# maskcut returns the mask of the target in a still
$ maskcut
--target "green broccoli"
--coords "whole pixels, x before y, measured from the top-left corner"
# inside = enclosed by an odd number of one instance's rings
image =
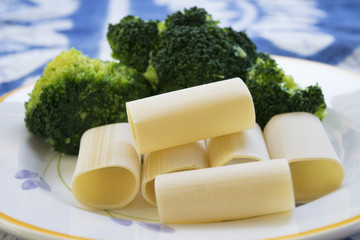
[[[143,66],[148,66],[143,74],[154,90],[153,94],[167,92],[239,76],[247,85],[254,99],[258,123],[263,127],[273,115],[284,112],[303,111],[313,113],[322,119],[326,116],[326,106],[321,88],[317,85],[312,86],[302,89],[295,83],[291,76],[286,75],[282,69],[278,67],[277,63],[266,54],[261,52],[257,52],[257,48],[253,41],[248,37],[245,31],[236,31],[230,27],[220,27],[218,21],[214,21],[204,8],[194,7],[168,15],[164,21],[145,21],[135,18],[137,22],[151,25],[153,30],[157,22],[157,34],[155,30],[150,34],[141,27],[131,27],[131,31],[122,31],[120,26],[118,30],[109,29],[108,39],[115,53],[114,44],[128,46],[127,38],[136,45],[145,46],[142,51],[134,51],[129,48],[124,48],[125,55],[134,55],[139,59],[144,56]],[[119,37],[114,39],[110,32],[117,32]],[[138,68],[141,73],[144,68]],[[122,20],[128,24],[128,20]],[[136,36],[135,40],[132,36]]]
[[[127,121],[125,102],[139,98],[148,96],[150,88],[144,78],[136,70],[122,64],[95,59],[91,59],[75,49],[63,52],[47,65],[42,76],[36,83],[33,90],[30,94],[30,99],[25,104],[26,113],[25,116],[25,123],[29,131],[44,138],[55,150],[69,154],[77,154],[79,149],[80,139],[82,135],[87,129],[98,126],[116,122]]]
[[[234,48],[235,48],[240,56],[242,56],[242,59],[240,63],[239,67],[248,68],[254,64],[256,60],[258,55],[257,48],[253,41],[249,38],[245,31],[236,31],[229,27],[224,29],[232,42],[235,42]]]
[[[109,43],[112,49],[112,54],[113,58],[120,60],[120,62],[134,68],[140,72],[144,72],[146,70],[150,56],[150,52],[154,50],[157,44],[158,32],[158,22],[149,20],[150,21],[145,21],[137,17],[129,15],[122,19],[118,24],[109,24],[108,28],[107,37]]]
[[[171,91],[235,77],[245,78],[248,68],[255,62],[256,50],[256,46],[248,37],[244,32],[237,32],[230,28],[221,28],[211,18],[204,9],[198,8],[192,8],[183,12],[176,12],[165,19],[165,29],[159,33],[157,49],[151,53],[150,63],[148,68],[144,75],[159,93]]]
[[[326,103],[321,89],[317,84],[313,86],[309,86],[303,89],[295,83],[292,77],[285,74],[283,70],[278,65],[275,60],[266,54],[259,54],[256,63],[249,69],[246,80],[246,83],[252,95],[254,103],[257,123],[263,128],[266,124],[274,115],[287,112],[293,112],[300,111],[312,113],[322,119],[326,116]]]
[[[205,9],[196,7],[193,7],[189,9],[184,9],[184,11],[179,11],[175,12],[172,14],[167,16],[164,23],[166,27],[167,28],[171,28],[175,26],[189,26],[196,27],[206,25],[217,26],[219,22],[218,21],[214,21],[213,22],[211,14],[210,16]]]

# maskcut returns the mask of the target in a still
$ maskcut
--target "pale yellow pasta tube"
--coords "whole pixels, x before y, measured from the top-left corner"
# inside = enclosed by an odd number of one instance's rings
[[[132,139],[130,129],[128,123],[117,123],[91,129],[85,132],[81,139],[80,148],[72,183],[72,193],[77,200],[84,205],[92,208],[103,209],[121,208],[125,206],[135,198],[139,190],[140,182],[140,156],[136,151],[132,143]]]
[[[261,128],[256,124],[253,128],[239,132],[221,136],[209,139],[206,140],[209,158],[209,163],[211,167],[221,166],[223,165],[265,160],[270,160],[269,155],[266,147]]]
[[[162,174],[180,171],[189,170],[199,169],[208,167],[208,158],[204,141],[199,141],[197,142],[191,143],[169,148],[149,153],[145,155],[144,160],[143,169],[142,190],[142,194],[145,200],[152,205],[156,206],[156,201],[154,187],[154,181],[156,176]]]
[[[279,159],[280,160],[254,162],[217,167],[166,174],[157,176],[155,180],[155,189],[160,220],[165,223],[194,223],[211,222],[244,218],[292,210],[295,204],[290,171],[287,160]]]
[[[255,115],[253,102],[249,90],[240,78],[226,80],[217,82],[189,88],[163,94],[133,101],[126,103],[128,117],[136,147],[139,153],[146,153],[218,136],[237,132],[248,129],[253,127],[255,123]]]
[[[302,112],[278,114],[270,120],[265,127],[264,132],[264,136],[269,152],[270,158],[284,158],[289,160],[293,180],[296,202],[307,202],[322,196],[338,188],[342,183],[344,176],[344,168],[337,155],[324,129],[320,120],[313,114]]]

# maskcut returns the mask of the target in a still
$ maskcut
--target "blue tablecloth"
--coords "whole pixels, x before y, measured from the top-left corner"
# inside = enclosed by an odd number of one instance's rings
[[[95,57],[105,60],[111,60],[110,49],[106,39],[107,27],[109,23],[117,23],[120,19],[128,14],[137,15],[144,19],[157,19],[162,20],[172,12],[193,6],[194,2],[185,0],[102,0],[0,0],[0,96],[29,82],[36,81],[43,71],[46,64],[62,51],[74,47],[90,57]],[[215,20],[220,20],[222,26],[231,26],[237,30],[246,30],[248,34],[257,45],[259,50],[268,53],[312,60],[329,64],[360,73],[360,0],[295,0],[291,1],[279,0],[275,1],[255,0],[204,0],[197,3],[199,7],[203,7],[212,15]],[[0,231],[0,239],[14,239],[16,238]],[[360,239],[359,235],[348,239]]]
[[[110,50],[105,38],[108,24],[117,22],[127,14],[137,15],[145,19],[164,19],[166,15],[174,11],[193,6],[192,1],[160,0],[107,0],[103,1],[89,0],[67,0],[63,1],[29,0],[5,0],[0,2],[0,96],[30,81],[34,81],[42,72],[47,62],[54,58],[60,51],[69,49],[73,47],[92,57],[110,60]],[[257,45],[259,50],[273,54],[282,55],[319,61],[355,71],[360,73],[360,2],[356,0],[311,0],[279,1],[203,0],[198,6],[206,8],[213,18],[220,21],[222,26],[231,26],[237,30],[245,30]]]

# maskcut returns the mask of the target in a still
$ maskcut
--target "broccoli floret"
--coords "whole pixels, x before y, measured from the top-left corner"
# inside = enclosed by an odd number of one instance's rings
[[[157,94],[234,77],[245,78],[247,69],[255,62],[256,46],[248,37],[245,32],[238,32],[230,28],[220,28],[204,8],[193,7],[182,11],[178,11],[171,14],[163,21],[146,21],[130,15],[124,18],[116,25],[109,25],[107,37],[113,52],[112,55],[122,63],[133,67],[142,72]]]
[[[155,71],[158,79],[150,80],[156,86],[159,92],[166,92],[224,79],[230,75],[235,76],[239,74],[244,74],[243,69],[237,67],[237,63],[241,58],[236,55],[236,51],[233,46],[226,38],[226,34],[221,28],[206,26],[195,27],[183,26],[178,26],[171,28],[167,28],[162,34],[159,43],[159,48],[157,52],[152,55],[150,69]]]
[[[326,103],[321,89],[317,84],[313,86],[309,86],[303,89],[295,83],[293,78],[291,76],[285,75],[284,71],[278,65],[275,60],[266,54],[260,54],[255,64],[249,69],[246,81],[246,83],[252,95],[254,103],[256,115],[256,120],[260,127],[264,128],[266,124],[274,115],[287,112],[296,112],[300,111],[312,113],[322,119],[326,116]]]
[[[224,30],[227,34],[231,41],[235,42],[235,47],[238,52],[239,55],[242,56],[242,62],[240,63],[240,67],[248,68],[249,67],[254,64],[258,56],[257,48],[253,41],[249,38],[245,31],[236,31],[229,27],[228,28],[224,28]]]
[[[42,76],[36,83],[32,92],[31,91],[29,101],[25,103],[25,123],[29,131],[44,138],[56,150],[68,154],[77,154],[79,149],[80,139],[85,130],[98,126],[118,122],[127,121],[127,116],[124,102],[148,96],[150,88],[142,76],[134,69],[118,63],[91,59],[75,49],[63,52],[47,65]]]
[[[212,21],[207,12],[201,8],[191,8],[190,10],[186,10],[169,15],[165,21],[166,28],[159,35],[158,46],[157,50],[152,52],[149,65],[147,71],[144,76],[148,79],[152,86],[155,86],[159,93],[171,91],[230,78],[235,77],[246,78],[247,69],[255,62],[256,57],[256,46],[248,37],[245,32],[237,32],[230,28],[222,28],[218,26],[216,22]]]
[[[137,17],[129,15],[121,19],[119,23],[113,25],[109,24],[108,28],[107,37],[109,43],[112,50],[112,57],[119,60],[122,63],[132,67],[142,73],[146,70],[150,56],[150,52],[154,50],[157,44],[158,32],[158,22],[150,20],[149,21],[145,21]]]
[[[167,16],[165,23],[166,28],[171,28],[175,26],[194,26],[192,27],[207,25],[211,25],[216,26],[218,25],[218,21],[214,21],[213,22],[211,14],[210,16],[205,9],[196,7],[193,7],[189,9],[184,9],[184,11],[179,11],[175,12],[172,14]]]

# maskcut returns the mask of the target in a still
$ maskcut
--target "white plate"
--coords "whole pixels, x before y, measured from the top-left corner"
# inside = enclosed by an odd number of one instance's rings
[[[277,61],[283,66],[286,72],[294,76],[295,80],[305,86],[318,82],[323,89],[328,105],[329,115],[323,122],[325,128],[346,169],[346,175],[342,188],[322,198],[301,206],[290,212],[235,221],[207,224],[185,225],[163,225],[159,223],[156,209],[145,203],[140,196],[126,208],[116,211],[92,211],[81,206],[74,199],[69,188],[76,161],[75,157],[64,156],[54,152],[40,139],[28,133],[24,125],[24,102],[33,85],[24,87],[6,96],[0,105],[0,228],[15,235],[30,239],[77,239],[84,238],[107,239],[219,239],[223,238],[230,239],[336,239],[349,236],[360,231],[360,80],[360,76],[334,67],[318,63],[283,57],[276,57]]]

